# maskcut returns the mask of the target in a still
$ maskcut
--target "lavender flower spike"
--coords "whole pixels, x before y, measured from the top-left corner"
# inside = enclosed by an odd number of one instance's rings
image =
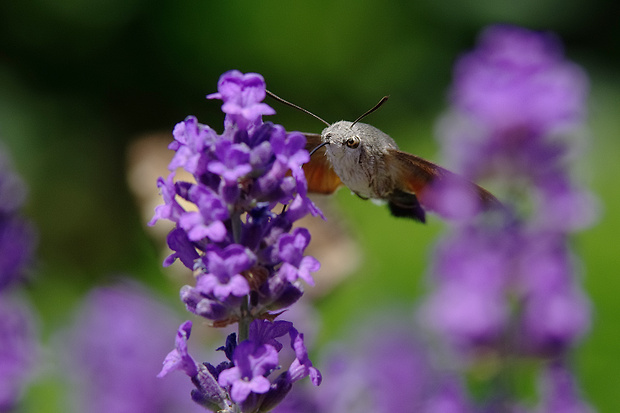
[[[450,343],[452,350],[475,361],[477,355],[493,353],[505,364],[503,376],[516,374],[509,361],[525,356],[537,359],[543,369],[553,360],[563,360],[589,328],[590,304],[579,283],[568,240],[569,233],[590,224],[595,213],[591,196],[572,180],[567,154],[574,152],[574,142],[584,117],[588,83],[584,72],[575,64],[564,59],[559,41],[555,36],[512,26],[498,25],[484,30],[476,48],[459,59],[455,68],[451,112],[443,119],[441,131],[446,155],[461,173],[474,180],[484,178],[498,186],[508,213],[496,220],[479,221],[471,220],[454,227],[438,242],[432,271],[434,288],[422,309],[421,316],[426,324]],[[570,406],[580,406],[579,400],[566,389],[566,373],[552,367],[547,380],[551,384],[545,389],[548,406],[560,405],[558,395],[570,394]],[[518,405],[517,400],[499,400],[502,405]],[[496,380],[513,381],[513,377],[503,377]]]
[[[166,240],[173,253],[163,262],[166,266],[178,259],[194,273],[196,283],[182,287],[181,297],[189,312],[207,319],[215,327],[238,323],[238,335],[229,336],[225,352],[229,360],[216,365],[195,363],[187,353],[190,326],[187,322],[179,329],[176,346],[166,360],[161,375],[178,368],[191,377],[196,388],[192,394],[193,400],[208,408],[227,405],[235,411],[254,412],[264,403],[274,403],[282,399],[294,381],[309,375],[317,385],[321,374],[313,367],[303,348],[302,334],[296,335],[295,346],[298,355],[291,368],[296,371],[293,380],[272,378],[270,374],[280,365],[278,354],[283,347],[276,339],[295,330],[290,323],[280,320],[272,322],[282,310],[294,304],[303,294],[302,282],[314,285],[311,273],[319,269],[319,261],[303,254],[310,241],[310,232],[303,228],[292,229],[294,222],[308,214],[321,215],[320,211],[307,197],[307,183],[301,166],[309,160],[303,135],[297,132],[287,133],[283,126],[263,123],[262,116],[276,113],[263,100],[266,96],[264,79],[256,73],[244,74],[234,70],[221,75],[217,91],[206,98],[223,100],[222,110],[226,115],[223,132],[218,135],[212,128],[198,123],[195,117],[188,117],[174,128],[174,140],[169,147],[176,153],[169,166],[171,173],[167,179],[160,178],[158,184],[165,204],[157,208],[151,225],[160,219],[168,219],[176,224]],[[174,171],[181,167],[194,176],[191,182],[176,180]],[[181,206],[188,203],[195,205],[192,209]]]

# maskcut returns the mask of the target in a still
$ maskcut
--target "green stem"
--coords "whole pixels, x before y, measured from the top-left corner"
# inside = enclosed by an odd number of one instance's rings
[[[249,326],[252,320],[249,309],[249,296],[245,296],[242,302],[241,308],[238,331],[238,341],[239,343],[247,339],[249,335]],[[235,243],[240,243],[241,229],[242,224],[240,215],[237,211],[231,215],[231,222],[233,237]]]
[[[234,212],[232,216],[231,217],[231,222],[233,237],[233,239],[235,243],[239,243],[240,242],[241,230],[241,226],[242,222],[241,221],[240,215],[238,212]]]
[[[239,320],[238,335],[238,341],[239,343],[249,338],[249,327],[252,320],[249,313],[248,305],[248,301],[249,297],[247,295],[242,302],[241,307],[241,316]]]

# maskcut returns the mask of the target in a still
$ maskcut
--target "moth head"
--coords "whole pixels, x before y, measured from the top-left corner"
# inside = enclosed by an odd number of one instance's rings
[[[342,158],[348,156],[357,156],[363,148],[364,144],[355,126],[351,127],[353,123],[345,121],[341,121],[335,123],[324,129],[322,133],[322,140],[326,145],[326,150],[328,154],[337,158]]]

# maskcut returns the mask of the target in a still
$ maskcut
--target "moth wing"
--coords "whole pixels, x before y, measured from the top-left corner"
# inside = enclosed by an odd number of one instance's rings
[[[309,162],[303,165],[303,167],[308,185],[308,191],[313,193],[330,194],[336,191],[343,184],[338,176],[335,172],[325,153],[325,147],[322,147],[313,154]],[[306,150],[311,151],[321,144],[321,134],[304,134],[307,141],[306,146]]]
[[[391,163],[392,172],[400,186],[399,190],[416,194],[424,204],[425,198],[425,193],[430,188],[431,184],[444,182],[449,180],[466,186],[471,188],[473,194],[477,196],[482,205],[486,208],[490,208],[496,206],[501,206],[500,201],[495,198],[492,194],[483,188],[450,171],[420,157],[397,150],[391,150],[392,159],[396,161]]]
[[[391,170],[391,176],[396,177],[396,181],[402,191],[421,195],[430,183],[445,176],[450,173],[446,170],[431,162],[417,156],[400,151],[392,149],[390,155],[391,161],[388,166]]]

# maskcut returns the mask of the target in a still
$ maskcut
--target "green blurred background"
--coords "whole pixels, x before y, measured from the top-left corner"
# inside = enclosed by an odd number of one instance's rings
[[[474,46],[478,32],[488,24],[503,22],[556,32],[563,40],[567,57],[587,69],[592,83],[587,151],[575,167],[576,177],[595,192],[601,201],[601,217],[595,226],[574,237],[574,251],[579,258],[586,289],[594,304],[594,328],[576,354],[576,365],[586,397],[599,411],[615,411],[620,384],[618,279],[614,276],[619,259],[620,199],[618,188],[620,143],[617,137],[620,127],[620,3],[610,0],[502,0],[334,1],[294,2],[264,1],[24,0],[0,2],[0,137],[13,155],[15,167],[31,188],[26,212],[40,229],[39,262],[27,291],[40,312],[44,340],[65,324],[77,302],[92,286],[104,284],[120,274],[130,274],[170,297],[170,302],[182,311],[177,295],[179,281],[163,273],[160,241],[145,229],[145,217],[127,184],[129,148],[144,134],[167,133],[190,113],[221,131],[223,119],[219,102],[205,100],[204,95],[215,91],[219,75],[229,69],[258,72],[265,77],[269,89],[331,121],[355,118],[388,93],[391,100],[368,121],[393,136],[405,150],[440,162],[434,129],[438,116],[447,108],[447,91],[455,58]],[[352,236],[363,259],[353,276],[316,301],[324,320],[319,343],[342,335],[342,328],[380,304],[413,301],[424,292],[429,252],[443,225],[435,218],[426,226],[391,218],[385,209],[360,200],[343,190],[334,197],[337,211],[334,216]],[[56,412],[61,404],[48,379],[42,378],[27,393],[25,411]],[[322,123],[275,102],[269,102],[279,113],[269,119],[293,129],[320,132]],[[156,194],[155,180],[142,186]]]

